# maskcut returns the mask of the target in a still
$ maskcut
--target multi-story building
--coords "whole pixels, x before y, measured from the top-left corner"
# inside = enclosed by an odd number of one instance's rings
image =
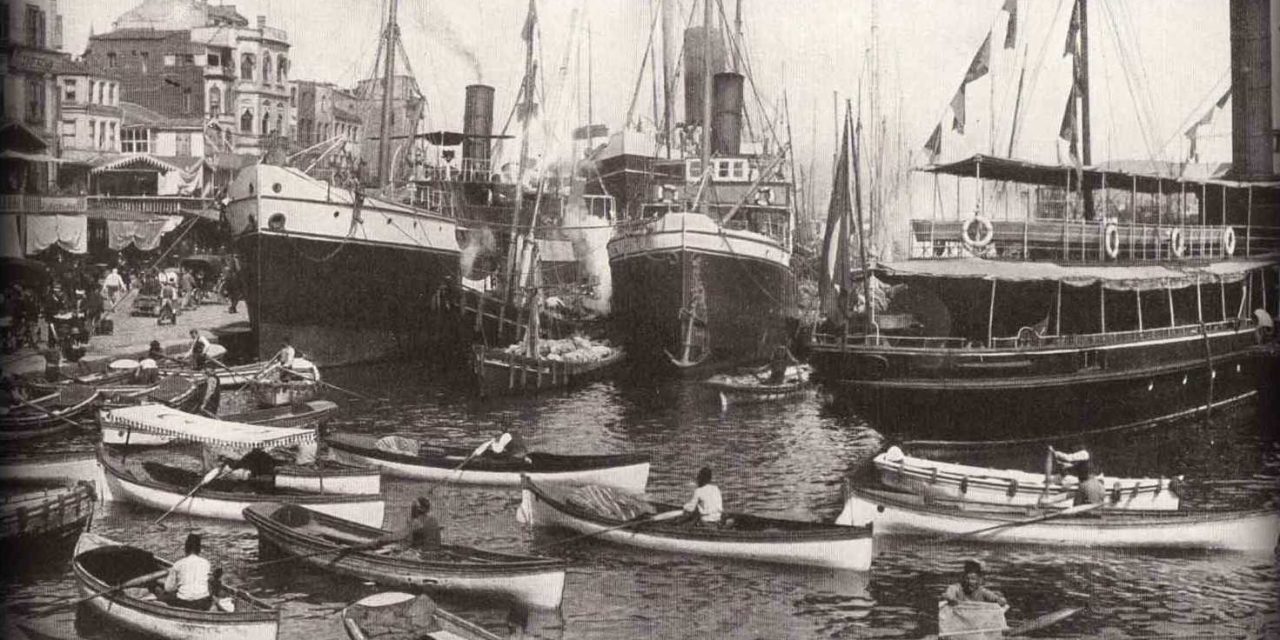
[[[258,155],[265,151],[273,139],[288,138],[292,119],[287,32],[266,25],[266,16],[258,16],[254,27],[231,6],[212,6],[200,0],[145,0],[143,4],[120,16],[113,25],[113,32],[91,36],[86,58],[122,75],[123,98],[170,118],[200,117],[212,139],[227,147],[219,150]]]
[[[58,111],[56,71],[65,60],[65,55],[61,53],[62,24],[55,0],[30,0],[22,2],[0,1],[0,39],[2,43],[4,60],[0,70],[0,107],[4,113],[0,124],[0,140],[7,151],[25,154],[21,158],[11,155],[0,160],[0,167],[5,177],[0,186],[6,192],[43,192],[53,179],[52,158],[56,154]]]
[[[353,154],[359,155],[363,130],[363,122],[355,107],[360,101],[349,92],[330,83],[311,81],[297,81],[297,128],[295,132],[296,143],[304,147],[314,145],[339,137],[345,141],[344,150]]]
[[[84,62],[66,60],[56,72],[60,108],[59,145],[61,159],[76,161],[90,159],[120,152],[121,121],[122,113],[119,104],[121,89],[119,78],[112,73]]]

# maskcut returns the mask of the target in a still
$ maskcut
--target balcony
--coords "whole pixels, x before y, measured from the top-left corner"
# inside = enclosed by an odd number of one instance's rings
[[[209,198],[178,196],[87,196],[87,209],[99,211],[123,211],[135,213],[170,215],[197,212],[212,208],[215,202]]]
[[[81,196],[63,196],[11,194],[9,195],[0,195],[0,212],[5,213],[80,213],[86,211],[86,198]]]

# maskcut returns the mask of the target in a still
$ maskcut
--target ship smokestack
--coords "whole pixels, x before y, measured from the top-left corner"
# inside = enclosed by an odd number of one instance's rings
[[[1274,0],[1231,0],[1229,5],[1232,88],[1232,154],[1233,172],[1238,179],[1261,179],[1276,175],[1276,156],[1274,152],[1273,129],[1276,125],[1273,110],[1272,30],[1275,18],[1272,14]]]
[[[493,109],[495,89],[491,86],[473,83],[465,88],[465,101],[463,127],[463,133],[469,136],[483,136],[478,138],[467,137],[463,142],[462,155],[464,162],[471,160],[488,161],[490,153],[490,141],[487,136],[491,135],[493,124]]]
[[[740,152],[741,140],[741,124],[743,111],[744,75],[732,72],[715,73],[713,88],[712,122],[711,141],[713,154],[722,155],[735,155]]]
[[[705,73],[715,74],[725,69],[727,57],[725,44],[719,32],[714,30],[710,31],[710,38],[705,37],[708,32],[704,27],[686,29],[684,35],[684,84],[685,104],[684,121],[687,125],[702,124],[703,104],[703,79]],[[710,48],[710,65],[704,63],[704,47],[709,43]]]

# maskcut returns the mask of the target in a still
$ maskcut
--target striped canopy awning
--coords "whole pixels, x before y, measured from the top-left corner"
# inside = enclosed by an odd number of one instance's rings
[[[114,159],[94,167],[90,170],[91,174],[137,167],[165,172],[182,170],[178,167],[148,154],[133,154]]]
[[[117,428],[132,429],[138,432],[175,438],[179,440],[238,450],[261,449],[292,446],[316,441],[316,431],[308,429],[272,427],[224,421],[187,413],[159,404],[117,408],[103,413],[103,423]]]

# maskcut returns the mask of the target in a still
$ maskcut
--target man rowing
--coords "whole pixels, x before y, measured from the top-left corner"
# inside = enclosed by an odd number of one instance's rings
[[[196,533],[189,533],[184,546],[185,556],[172,564],[162,586],[157,585],[152,591],[161,601],[171,606],[190,610],[205,611],[209,610],[213,602],[210,589],[211,567],[210,562],[201,556],[202,546],[201,536]]]
[[[974,560],[966,560],[963,565],[963,571],[960,581],[947,587],[943,595],[943,600],[952,606],[967,602],[987,602],[1007,606],[1007,600],[1000,594],[984,586],[985,579],[981,564]]]
[[[483,443],[471,454],[472,458],[483,456],[500,459],[520,460],[527,464],[533,464],[528,454],[528,450],[522,438],[516,430],[506,430],[496,435],[491,439]]]
[[[691,498],[682,508],[686,515],[676,522],[692,522],[702,526],[719,526],[721,522],[723,507],[722,495],[717,485],[712,484],[712,470],[708,467],[702,467],[696,477],[697,486]]]
[[[439,522],[431,513],[431,504],[429,499],[424,496],[419,496],[410,507],[410,518],[401,529],[358,546],[357,548],[372,549],[391,543],[399,543],[404,548],[421,552],[432,552],[442,546],[441,529]]]

